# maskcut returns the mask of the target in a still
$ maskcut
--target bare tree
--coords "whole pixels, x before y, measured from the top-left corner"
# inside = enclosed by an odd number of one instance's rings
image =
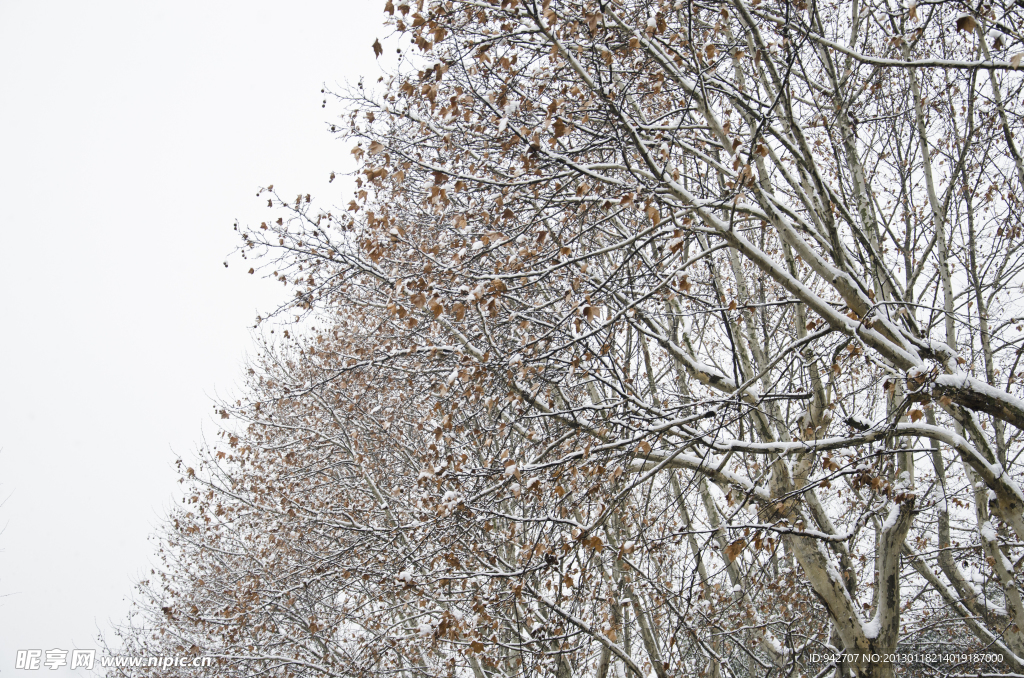
[[[244,422],[188,481],[197,491],[167,536],[165,580],[146,587],[140,627],[124,634],[141,649],[165,642],[222,656],[220,672],[314,675],[673,675],[927,675],[1024,672],[1024,497],[1020,484],[1024,403],[1017,378],[1023,346],[1021,211],[1021,11],[1016,4],[845,2],[462,1],[393,4],[385,8],[405,59],[394,74],[338,94],[350,112],[333,130],[355,143],[358,191],[343,212],[267,193],[282,215],[244,234],[244,252],[265,256],[306,316],[252,371],[249,399],[223,411]]]

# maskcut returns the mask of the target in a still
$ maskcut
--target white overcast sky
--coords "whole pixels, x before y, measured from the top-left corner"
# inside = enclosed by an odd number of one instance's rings
[[[255,191],[270,182],[284,195],[309,192],[328,204],[347,203],[346,182],[326,183],[329,172],[349,170],[349,152],[325,130],[339,107],[321,108],[320,86],[378,74],[370,45],[382,36],[383,0],[287,1],[101,1],[0,0],[0,503],[0,675],[69,675],[63,671],[20,672],[14,669],[17,649],[96,648],[95,636],[124,616],[134,581],[149,571],[154,545],[146,539],[159,526],[175,495],[174,458],[192,454],[203,435],[213,434],[212,397],[233,393],[251,342],[250,328],[256,315],[283,299],[281,288],[247,274],[239,258],[222,263],[238,241],[232,222],[257,223],[268,213]]]

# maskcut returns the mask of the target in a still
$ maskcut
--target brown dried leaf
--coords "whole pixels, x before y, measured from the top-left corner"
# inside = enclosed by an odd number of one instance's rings
[[[661,219],[660,214],[656,206],[651,204],[645,208],[645,212],[651,220],[656,227],[660,222]]]
[[[735,561],[739,554],[743,551],[747,544],[746,540],[741,538],[731,543],[725,548],[724,552],[730,562]]]
[[[956,27],[958,31],[964,31],[969,33],[973,31],[977,25],[976,20],[971,15],[963,14],[956,21]]]

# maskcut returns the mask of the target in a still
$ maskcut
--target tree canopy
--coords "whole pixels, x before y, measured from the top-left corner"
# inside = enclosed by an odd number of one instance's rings
[[[348,141],[359,164],[355,196],[335,208],[264,189],[274,217],[242,233],[244,256],[295,290],[294,301],[264,322],[275,328],[248,371],[244,397],[221,404],[225,432],[181,478],[190,492],[162,535],[163,567],[140,586],[137,615],[120,631],[128,649],[141,653],[190,652],[219,658],[211,675],[334,676],[815,676],[966,675],[1024,673],[1024,475],[1018,457],[1024,449],[1022,257],[1022,9],[1015,3],[836,1],[387,0],[385,19],[403,56],[396,71],[335,93],[347,112],[330,130]]]

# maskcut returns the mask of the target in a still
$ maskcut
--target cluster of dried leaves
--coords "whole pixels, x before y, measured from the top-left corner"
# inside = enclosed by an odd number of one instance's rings
[[[935,1],[901,7],[885,0],[676,2],[626,0],[387,1],[387,21],[405,54],[397,73],[338,94],[349,113],[332,130],[351,141],[360,169],[351,203],[328,212],[303,195],[290,202],[266,189],[280,216],[244,234],[243,252],[294,289],[301,320],[276,327],[249,372],[245,399],[223,404],[224,438],[182,475],[190,496],[163,535],[163,567],[141,586],[138,614],[121,632],[129,651],[214,654],[216,676],[712,676],[823,675],[834,670],[814,653],[997,652],[987,673],[1024,672],[1024,497],[1020,464],[1024,410],[1018,378],[1022,348],[1021,129],[1020,8]],[[846,661],[834,675],[956,675],[979,667],[957,660],[937,664]]]

